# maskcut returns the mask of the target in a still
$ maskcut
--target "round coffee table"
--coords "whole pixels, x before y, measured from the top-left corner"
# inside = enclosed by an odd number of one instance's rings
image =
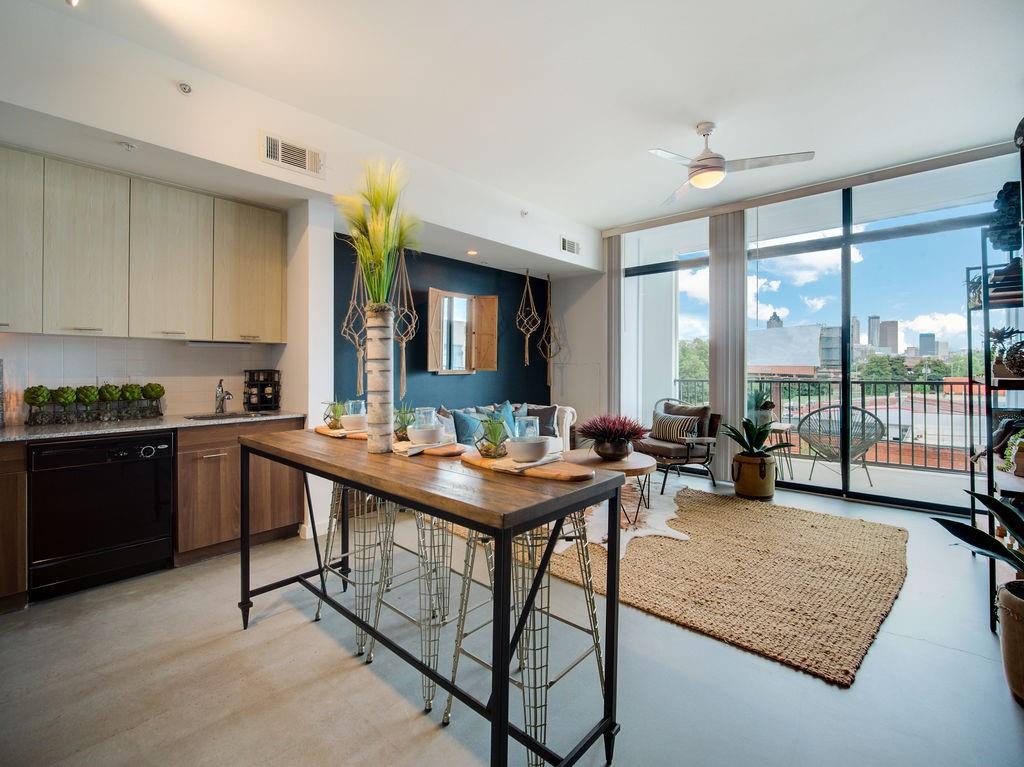
[[[634,451],[624,459],[615,461],[604,460],[590,448],[577,448],[563,453],[563,459],[568,462],[593,468],[619,472],[628,477],[636,477],[640,490],[640,498],[632,520],[620,501],[620,508],[630,525],[636,526],[641,508],[650,509],[650,475],[654,474],[657,468],[657,461],[651,456]]]

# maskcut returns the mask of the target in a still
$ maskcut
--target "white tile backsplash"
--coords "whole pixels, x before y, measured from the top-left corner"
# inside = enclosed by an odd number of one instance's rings
[[[86,385],[159,382],[167,389],[164,406],[168,415],[213,411],[213,391],[219,379],[224,378],[225,388],[234,393],[236,399],[228,404],[228,410],[241,410],[244,369],[274,367],[281,350],[274,347],[258,345],[238,348],[225,346],[189,347],[181,340],[120,339],[0,333],[0,357],[3,361],[5,422],[9,424],[22,423],[26,416],[21,395],[27,386],[41,384],[51,387]]]

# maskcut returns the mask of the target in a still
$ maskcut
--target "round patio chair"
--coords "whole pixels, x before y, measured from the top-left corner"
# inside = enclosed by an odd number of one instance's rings
[[[819,458],[825,462],[839,462],[841,458],[841,434],[840,421],[842,406],[837,404],[823,407],[813,411],[802,418],[797,427],[798,436],[812,449],[813,458],[808,480],[812,478],[815,465]],[[886,438],[888,428],[873,412],[857,407],[852,407],[850,429],[850,462],[860,461],[864,469],[871,487],[873,486],[866,460],[866,453],[879,442]]]

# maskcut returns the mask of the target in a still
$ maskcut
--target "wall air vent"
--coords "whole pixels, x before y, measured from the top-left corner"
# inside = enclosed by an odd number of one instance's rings
[[[579,255],[580,251],[580,243],[568,239],[562,236],[561,241],[561,251],[574,255]]]
[[[261,142],[261,159],[265,162],[307,174],[322,179],[324,178],[324,154],[318,150],[264,132]]]

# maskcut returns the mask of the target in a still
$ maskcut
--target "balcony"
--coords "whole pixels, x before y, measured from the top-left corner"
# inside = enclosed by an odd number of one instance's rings
[[[852,403],[858,418],[873,425],[874,435],[864,443],[851,467],[850,490],[887,497],[956,506],[966,506],[964,491],[969,487],[968,460],[985,429],[983,388],[961,380],[936,381],[852,381]],[[787,481],[824,488],[841,488],[838,459],[826,460],[811,445],[825,446],[824,453],[838,454],[838,406],[841,400],[841,381],[763,376],[748,380],[748,392],[765,391],[776,405],[773,417],[786,428],[772,437],[795,445],[779,454],[782,476]],[[678,400],[696,404],[708,402],[708,380],[682,379],[676,381]],[[812,434],[810,420],[801,423],[810,414],[833,407],[831,425]],[[973,414],[969,398],[973,395]]]

